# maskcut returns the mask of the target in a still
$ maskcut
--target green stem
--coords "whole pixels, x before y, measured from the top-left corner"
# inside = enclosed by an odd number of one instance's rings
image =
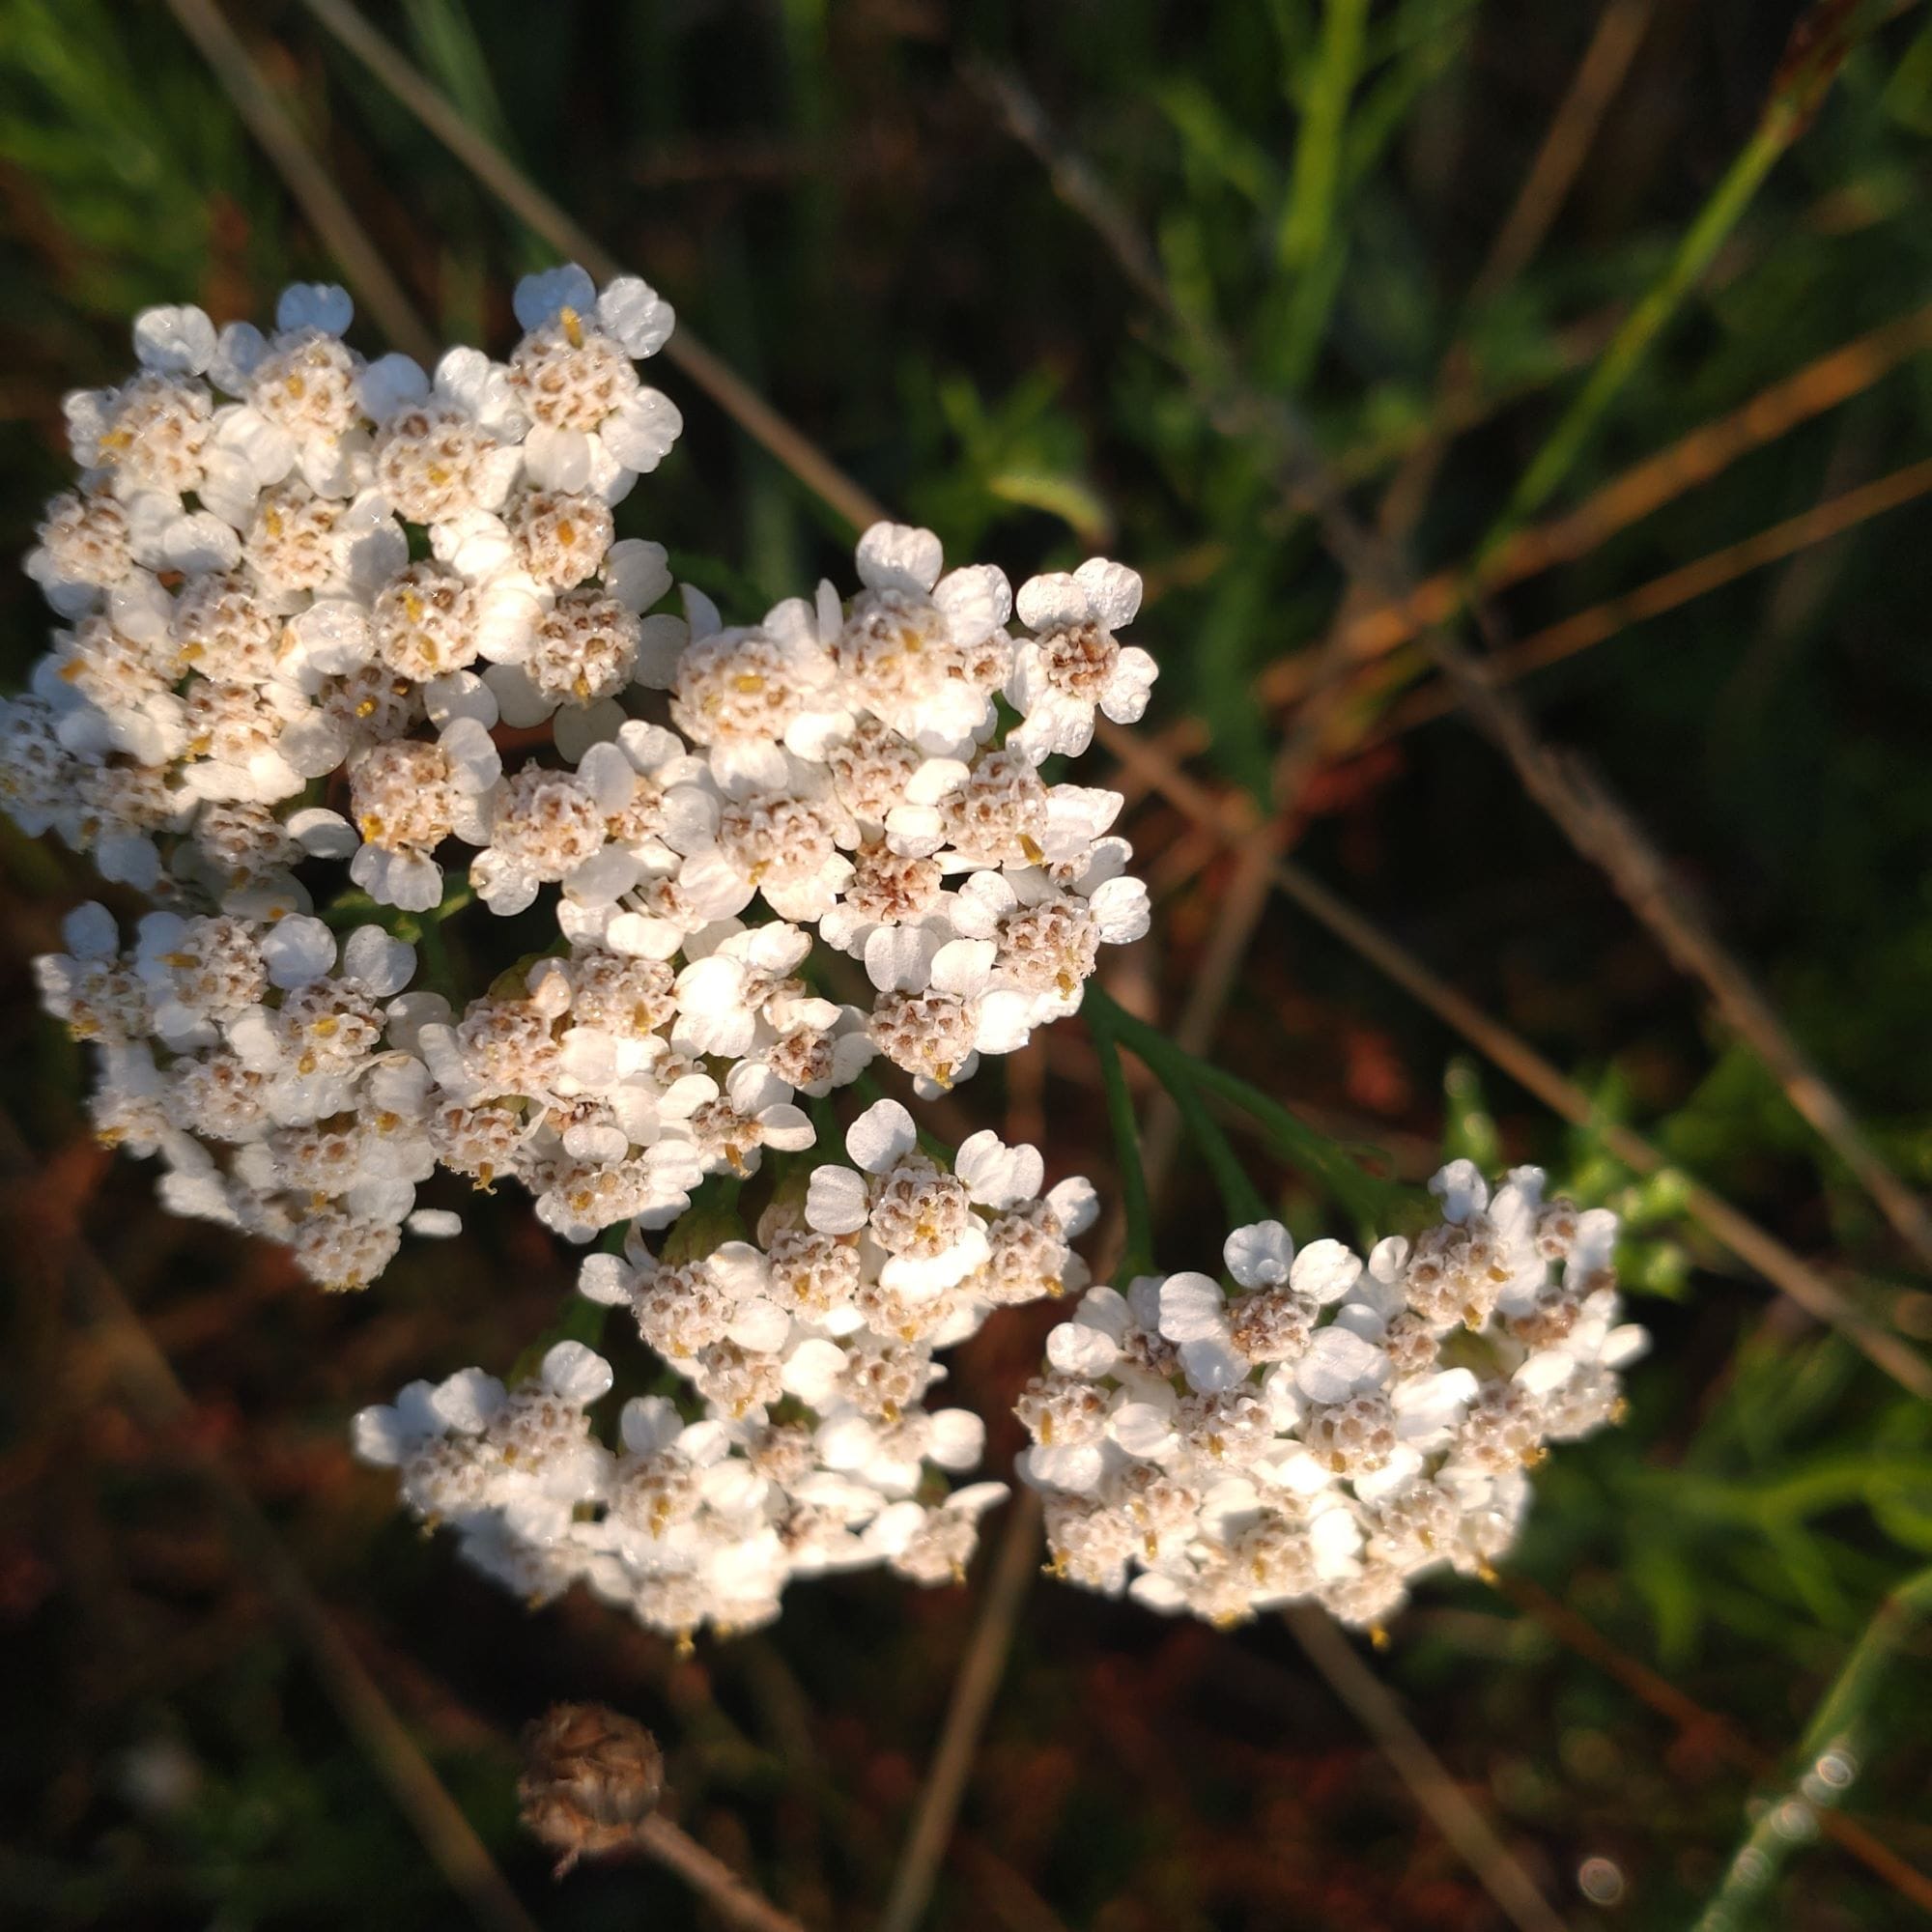
[[[1750,203],[1763,180],[1793,138],[1787,116],[1767,114],[1685,234],[1665,270],[1639,300],[1576,397],[1520,477],[1503,512],[1483,540],[1475,555],[1478,567],[1548,499],[1576,465],[1607,410]]]
[[[1932,1611],[1932,1567],[1906,1579],[1885,1599],[1817,1707],[1796,1752],[1802,1772],[1768,1799],[1726,1871],[1724,1880],[1697,1920],[1692,1932],[1737,1932],[1768,1922],[1763,1912],[1766,1894],[1798,1846],[1815,1836],[1817,1812],[1841,1804],[1868,1751],[1871,1716],[1889,1665],[1899,1648]]]
[[[1089,983],[1082,1009],[1099,1059],[1111,1132],[1115,1142],[1125,1222],[1125,1246],[1117,1271],[1124,1281],[1154,1272],[1151,1201],[1141,1153],[1138,1124],[1119,1052],[1114,1019],[1122,1011]]]
[[[413,936],[422,967],[422,984],[449,998],[453,1006],[460,1006],[454,973],[440,918],[434,912],[418,919]]]
[[[389,924],[394,920],[390,908],[380,906],[367,893],[355,888],[348,888],[339,894],[327,904],[317,908],[315,916],[333,928],[369,923]]]
[[[473,902],[475,894],[467,872],[449,874],[446,880],[443,895],[438,906],[422,916],[427,923],[440,924]]]
[[[1271,1218],[1268,1207],[1191,1079],[1167,1077],[1158,1066],[1154,1070],[1173,1099],[1186,1132],[1207,1164],[1219,1191],[1225,1210],[1235,1225],[1248,1225]]]
[[[1725,1483],[1681,1470],[1671,1472],[1667,1486],[1677,1507],[1705,1516],[1751,1526],[1803,1521],[1829,1510],[1871,1503],[1880,1492],[1889,1490],[1910,1491],[1924,1484],[1927,1472],[1923,1457],[1889,1455],[1846,1455],[1822,1461],[1797,1474],[1752,1483]],[[1661,1498],[1664,1483],[1660,1474],[1656,1487]]]
[[[1377,1179],[1329,1141],[1257,1088],[1184,1050],[1156,1028],[1125,1011],[1093,981],[1088,982],[1082,1011],[1104,1026],[1151,1068],[1171,1092],[1181,1083],[1219,1096],[1259,1123],[1278,1155],[1317,1180],[1366,1229],[1383,1228],[1395,1187]]]

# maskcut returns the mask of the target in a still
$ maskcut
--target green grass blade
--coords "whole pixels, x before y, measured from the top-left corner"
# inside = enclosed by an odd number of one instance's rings
[[[1339,285],[1343,244],[1336,222],[1350,104],[1362,66],[1369,0],[1327,0],[1316,64],[1307,84],[1288,201],[1277,233],[1277,259],[1281,269],[1293,282],[1284,335],[1275,363],[1290,389],[1303,387],[1313,367]]]
[[[1815,1711],[1795,1754],[1804,1770],[1767,1802],[1730,1863],[1720,1887],[1697,1920],[1693,1932],[1737,1932],[1774,1922],[1766,1916],[1767,1894],[1795,1851],[1816,1835],[1818,1811],[1835,1806],[1856,1780],[1869,1752],[1874,1714],[1889,1666],[1903,1644],[1932,1611],[1932,1568],[1909,1577],[1884,1601]]]

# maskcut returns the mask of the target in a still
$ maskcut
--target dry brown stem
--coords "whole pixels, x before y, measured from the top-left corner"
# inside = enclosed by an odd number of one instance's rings
[[[929,1904],[937,1874],[952,1835],[979,1744],[1008,1662],[1018,1617],[1037,1570],[1040,1540],[1041,1510],[1037,1492],[1025,1488],[1013,1500],[969,1640],[956,1670],[940,1736],[876,1932],[913,1932]]]
[[[1912,464],[1822,500],[1806,510],[1543,629],[1498,651],[1490,661],[1490,675],[1496,681],[1512,681],[1615,638],[1629,628],[1764,568],[1833,539],[1868,520],[1932,493],[1932,459]],[[1455,690],[1445,679],[1426,687],[1390,708],[1378,727],[1359,742],[1362,751],[1460,707]]]
[[[212,0],[167,0],[183,31],[192,40],[229,95],[239,116],[270,157],[320,240],[337,261],[359,299],[389,342],[427,366],[440,353],[434,336],[418,317],[407,294],[341,195],[327,170],[308,145],[275,89]]]
[[[1471,1801],[1334,1622],[1321,1609],[1306,1605],[1285,1611],[1285,1622],[1305,1654],[1375,1741],[1420,1808],[1480,1879],[1493,1900],[1520,1932],[1564,1932],[1564,1922],[1479,1808]]]

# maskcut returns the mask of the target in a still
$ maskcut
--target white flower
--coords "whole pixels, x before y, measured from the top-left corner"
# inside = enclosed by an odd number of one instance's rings
[[[763,1010],[772,999],[786,988],[810,951],[810,936],[797,927],[779,923],[733,932],[715,949],[686,967],[676,981],[678,1020],[671,1037],[673,1048],[690,1055],[719,1054],[741,1060],[774,1031]]]
[[[277,333],[269,339],[246,322],[223,329],[208,372],[220,386],[244,400],[219,414],[204,499],[239,529],[246,529],[255,493],[296,473],[319,497],[347,498],[366,483],[369,472],[368,441],[360,427],[362,359],[340,340],[354,316],[347,292],[327,285],[295,285],[284,292],[277,309]]]
[[[489,840],[470,864],[470,878],[479,897],[500,916],[516,913],[530,905],[542,884],[572,881],[595,866],[608,843],[610,821],[628,806],[637,781],[634,769],[620,747],[608,743],[590,748],[576,773],[528,766],[494,786],[489,797]]]
[[[594,494],[612,503],[626,495],[638,474],[654,469],[682,431],[681,415],[666,396],[639,384],[632,363],[655,354],[673,331],[672,308],[637,277],[618,277],[599,297],[588,274],[573,266],[526,278],[516,292],[516,314],[527,332],[513,354],[507,378],[532,420],[524,454],[532,481],[544,489]]]
[[[667,799],[666,842],[683,858],[677,889],[702,922],[734,917],[759,895],[781,920],[813,923],[830,910],[854,870],[839,845],[854,842],[854,834],[823,774],[781,753],[787,763],[783,786],[743,794],[686,785]]]
[[[873,1037],[882,1053],[912,1074],[923,1098],[943,1091],[973,1072],[980,1053],[1008,1053],[1025,1044],[1033,1022],[1034,1002],[1013,987],[1001,985],[995,972],[997,950],[990,941],[948,938],[942,926],[879,928],[867,943],[867,974],[884,995],[873,1014]]]
[[[177,499],[201,486],[207,475],[206,451],[213,410],[212,395],[200,377],[215,353],[215,333],[206,314],[193,307],[158,307],[143,311],[134,324],[133,341],[142,372],[117,389],[73,392],[63,400],[73,454],[83,469],[99,472],[112,493],[126,501],[150,492]]]
[[[989,565],[946,571],[932,533],[885,524],[864,534],[851,605],[827,583],[732,627],[697,590],[668,615],[669,558],[645,537],[618,539],[611,504],[669,447],[677,413],[637,373],[670,331],[670,310],[634,277],[603,290],[568,268],[519,287],[523,337],[504,363],[457,348],[426,371],[400,355],[367,362],[344,341],[354,308],[340,288],[288,289],[268,330],[171,307],[139,318],[132,380],[68,399],[80,485],[49,505],[29,568],[63,622],[23,697],[0,701],[0,802],[28,832],[53,831],[154,907],[125,954],[99,914],[37,969],[45,1004],[100,1052],[93,1106],[102,1132],[161,1160],[164,1205],[280,1241],[325,1286],[367,1286],[409,1233],[447,1235],[457,1217],[415,1193],[441,1167],[486,1188],[514,1179],[567,1237],[672,1221],[701,1179],[812,1144],[802,1096],[829,1096],[884,1051],[930,1096],[1075,1006],[1100,945],[1133,939],[1147,919],[1111,792],[1042,783],[1025,748],[1001,746],[997,697],[1015,670],[1008,580]],[[726,1335],[692,1373],[701,1398],[742,1420],[826,1374],[873,1436],[862,1491],[823,1492],[837,1523],[797,1527],[801,1562],[860,1561],[864,1532],[941,1440],[918,1409],[938,1350],[973,1332],[990,1309],[1085,1285],[1069,1242],[1094,1213],[1091,1190],[1067,1181],[1041,1199],[1037,1156],[975,1136],[952,1169],[912,1150],[887,1173],[863,1174],[862,1256],[794,1221],[810,1252],[783,1304],[793,1330],[767,1351]],[[411,932],[440,961],[435,935],[468,901],[534,923],[495,936],[531,954],[500,984],[411,989]],[[474,1561],[543,1590],[577,1573],[535,1543],[557,1499],[529,1492],[465,1531]],[[818,985],[810,955],[818,938],[864,963],[873,990],[850,1005]],[[1496,1301],[1506,1322],[1553,1324],[1528,1265]],[[1553,1238],[1522,1198],[1497,1223],[1508,1255]],[[500,966],[466,928],[436,974]],[[763,1558],[733,1573],[748,1616],[776,1586]],[[961,1536],[958,1512],[914,1538],[931,1567]],[[341,938],[356,892],[386,910]],[[731,1564],[694,1553],[680,1590]]]
[[[1150,655],[1136,646],[1121,646],[1113,634],[1133,620],[1141,603],[1142,583],[1136,572],[1103,559],[1091,559],[1070,576],[1057,573],[1034,578],[1022,586],[1015,604],[1020,620],[1037,634],[1018,644],[1006,693],[1025,721],[1008,739],[1037,762],[1052,753],[1079,754],[1091,744],[1096,709],[1116,723],[1136,723],[1144,713],[1157,668]]]
[[[528,426],[507,373],[474,349],[451,349],[440,359],[432,380],[409,357],[392,354],[368,366],[359,379],[362,408],[378,423],[373,451],[373,480],[397,513],[410,523],[436,526],[475,510],[498,509],[525,464],[522,440]]]
[[[677,662],[670,688],[672,721],[691,742],[709,749],[712,770],[724,790],[777,789],[785,783],[790,768],[778,752],[779,743],[810,759],[851,731],[853,721],[839,686],[839,671],[812,604],[795,598],[773,608],[759,627],[723,627],[710,601],[686,586],[689,639]]]
[[[139,313],[133,325],[133,339],[137,357],[144,367],[178,374],[199,375],[207,370],[215,354],[216,335],[212,322],[200,308],[191,306],[154,306]]]
[[[477,715],[453,716],[431,745],[412,740],[378,744],[355,755],[350,766],[353,820],[363,841],[351,862],[350,877],[380,902],[413,911],[429,911],[441,902],[442,868],[428,853],[445,838],[456,835],[476,845],[485,842],[490,797],[500,776],[500,755]]]
[[[1011,650],[1003,628],[1012,605],[1005,575],[988,566],[973,566],[942,576],[940,540],[929,530],[880,523],[862,534],[856,555],[863,589],[831,644],[853,702],[928,753],[959,756],[988,734],[994,719],[992,696],[1009,675]]]
[[[647,618],[640,614],[670,586],[664,547],[634,538],[612,543],[604,560],[603,581],[565,590],[560,596],[540,591],[525,573],[500,567],[489,554],[460,555],[459,566],[482,573],[493,607],[516,613],[485,654],[495,661],[486,675],[507,724],[521,728],[543,723],[563,709],[557,723],[557,741],[566,757],[580,757],[586,745],[616,735],[626,717],[614,700],[633,682],[649,681],[667,649],[667,630],[673,649],[683,641],[683,626],[668,615]]]
[[[261,1101],[271,1117],[281,1122],[311,1121],[350,1104],[355,1083],[373,1067],[384,1034],[383,1005],[407,988],[415,969],[415,950],[374,924],[355,928],[340,941],[321,921],[297,914],[270,925],[260,946],[270,982],[284,995],[276,1007],[253,1006],[226,1024],[226,1040],[244,1068],[267,1079]],[[381,1111],[399,1127],[421,1114],[428,1075],[415,1060],[405,1058],[393,1069]],[[390,1159],[396,1159],[399,1141],[385,1133]]]

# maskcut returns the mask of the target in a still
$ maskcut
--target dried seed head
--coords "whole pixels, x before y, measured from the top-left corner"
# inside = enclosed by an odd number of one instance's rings
[[[554,1875],[560,1879],[583,1857],[597,1858],[622,1852],[635,1842],[637,1828],[656,1807],[663,1789],[664,1754],[644,1726],[599,1704],[559,1704],[527,1726],[523,1736],[524,1770],[518,1781],[521,1823],[559,1857]]]

